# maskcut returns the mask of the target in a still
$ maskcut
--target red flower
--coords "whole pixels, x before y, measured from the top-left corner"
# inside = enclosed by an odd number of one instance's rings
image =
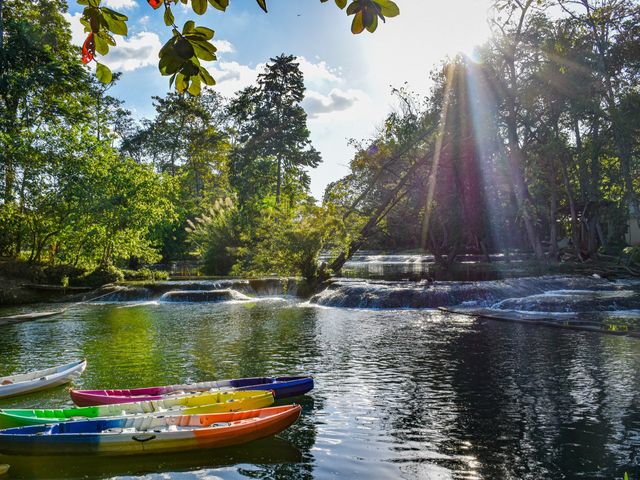
[[[159,8],[162,5],[163,1],[164,0],[147,0],[150,6],[155,9]]]
[[[92,61],[95,55],[95,48],[94,35],[92,31],[87,37],[82,47],[82,63],[87,64]]]

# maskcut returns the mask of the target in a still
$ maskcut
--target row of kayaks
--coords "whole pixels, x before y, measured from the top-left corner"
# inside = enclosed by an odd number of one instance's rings
[[[300,415],[300,405],[272,406],[275,400],[301,395],[311,390],[314,386],[312,377],[255,377],[188,384],[117,390],[70,390],[71,398],[78,407],[57,409],[0,409],[0,453],[16,455],[57,455],[80,454],[119,455],[180,451],[236,445],[277,434],[292,425]],[[48,376],[40,372],[1,378],[13,380],[8,385],[37,381],[43,384]],[[86,362],[75,362],[78,368],[70,379],[76,378],[86,368]]]

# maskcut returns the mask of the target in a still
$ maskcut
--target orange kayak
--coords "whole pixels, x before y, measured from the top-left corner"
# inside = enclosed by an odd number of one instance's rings
[[[72,454],[109,455],[128,455],[171,452],[216,448],[237,445],[278,434],[293,424],[300,417],[301,408],[298,404],[247,411],[202,415],[142,416],[96,420],[73,421],[64,423],[32,426],[0,430],[0,453],[14,455],[68,455]]]

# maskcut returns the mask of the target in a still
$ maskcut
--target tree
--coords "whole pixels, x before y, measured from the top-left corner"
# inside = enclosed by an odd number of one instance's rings
[[[27,209],[25,194],[28,184],[38,166],[37,158],[38,142],[42,141],[50,125],[69,125],[87,114],[83,101],[88,91],[86,84],[87,74],[75,57],[75,49],[71,46],[68,25],[62,14],[67,7],[63,0],[50,1],[22,2],[13,0],[5,3],[2,10],[3,23],[3,47],[0,53],[0,159],[3,208],[20,215]],[[13,236],[11,251],[13,255],[19,255],[21,248],[22,230],[18,229],[8,236]]]
[[[189,0],[146,0],[154,10],[164,6],[164,21],[166,26],[171,27],[172,35],[160,51],[159,69],[162,75],[170,76],[170,85],[174,84],[178,92],[187,91],[195,96],[200,94],[202,84],[214,85],[215,81],[200,62],[216,60],[216,47],[211,43],[214,33],[213,29],[197,25],[192,20],[188,20],[180,31],[177,25],[171,7],[179,2],[187,4]],[[96,74],[103,83],[110,83],[112,74],[106,66],[96,61],[97,55],[106,55],[111,47],[117,45],[113,35],[127,35],[127,16],[101,5],[101,0],[77,0],[78,4],[85,5],[81,22],[88,34],[82,48],[82,61],[87,64],[95,60],[97,64]],[[399,8],[392,0],[352,0],[347,8],[348,0],[334,0],[339,9],[346,9],[346,13],[353,16],[351,30],[356,35],[366,30],[372,33],[378,27],[378,19],[384,21],[399,14]],[[191,5],[194,12],[199,15],[205,14],[209,5],[216,9],[225,12],[229,4],[229,0],[191,0]],[[256,0],[262,11],[267,12],[267,0]],[[323,4],[329,0],[320,0]]]
[[[237,172],[236,183],[243,192],[242,183],[255,180],[256,168],[263,171],[261,177],[273,186],[271,179],[275,176],[275,203],[279,207],[283,188],[292,204],[300,193],[306,193],[309,186],[309,179],[304,167],[315,168],[321,161],[319,153],[314,149],[309,138],[310,134],[306,124],[307,116],[301,104],[305,91],[303,75],[293,56],[284,54],[270,60],[265,72],[259,75],[257,86],[245,89],[231,103],[229,111],[236,121],[236,130],[237,144],[233,158],[234,162],[239,164],[240,168],[231,168]],[[253,189],[253,194],[260,193],[263,189]]]
[[[199,98],[171,92],[164,97],[153,97],[156,115],[153,119],[143,120],[142,125],[130,133],[121,144],[121,151],[126,155],[130,155],[140,163],[150,164],[158,173],[166,173],[174,178],[176,187],[171,193],[176,212],[175,218],[157,225],[154,232],[162,246],[162,253],[165,260],[183,258],[188,254],[185,228],[187,220],[202,214],[215,199],[229,194],[228,155],[230,147],[226,126],[227,121],[222,98],[215,91],[205,91]]]

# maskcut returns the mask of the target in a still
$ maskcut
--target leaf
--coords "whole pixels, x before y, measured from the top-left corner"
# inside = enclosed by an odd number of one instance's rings
[[[201,35],[205,40],[209,40],[213,38],[215,33],[214,30],[201,26],[199,26],[195,28],[194,32],[195,32]]]
[[[126,36],[128,32],[127,24],[123,21],[113,17],[108,14],[104,14],[103,18],[106,23],[109,30],[115,34]]]
[[[198,60],[197,62],[197,58],[194,58],[189,61],[185,62],[183,66],[181,71],[184,75],[189,77],[194,76],[199,74],[200,70],[200,66]]]
[[[192,58],[194,54],[194,50],[192,45],[188,40],[184,38],[180,38],[175,42],[174,50],[178,56],[184,59],[188,59]]]
[[[164,22],[166,26],[170,26],[174,24],[175,22],[175,18],[170,8],[165,8],[164,17]]]
[[[125,15],[115,11],[106,7],[101,7],[102,12],[106,14],[107,14],[116,19],[123,21],[128,21],[128,17]]]
[[[209,0],[209,3],[215,8],[221,11],[225,11],[229,4],[229,0]]]
[[[175,82],[176,88],[179,92],[183,92],[187,87],[187,81],[182,73],[178,73]]]
[[[212,49],[208,47],[214,47],[206,42],[191,41],[191,45],[193,48],[195,55],[199,58],[205,61],[212,61],[216,59],[216,57]]]
[[[103,84],[107,84],[111,83],[113,77],[111,70],[107,66],[97,62],[96,75],[99,81],[103,83]]]
[[[381,14],[385,17],[391,18],[399,15],[400,13],[399,7],[393,1],[389,0],[373,0],[379,5]]]
[[[107,42],[103,37],[103,32],[100,32],[100,33],[94,36],[95,46],[97,52],[101,55],[106,55],[109,51],[109,46]]]
[[[187,90],[191,95],[196,96],[200,95],[201,91],[201,81],[199,76],[196,76],[191,78],[191,84]]]
[[[208,1],[206,0],[192,0],[192,7],[194,12],[199,15],[203,15],[206,11],[208,6]]]
[[[341,9],[343,9],[345,8],[347,4],[347,0],[335,0],[336,5]]]
[[[215,80],[204,67],[200,67],[199,75],[206,85],[208,85],[212,86],[216,84]]]
[[[353,34],[358,34],[362,33],[365,27],[364,26],[363,19],[363,15],[362,11],[359,11],[354,17],[353,22],[352,20],[351,30]]]
[[[377,29],[378,23],[378,18],[377,16],[373,16],[373,18],[369,25],[366,26],[366,29],[371,33],[372,33]]]
[[[183,34],[187,34],[193,32],[195,29],[195,22],[191,20],[188,20],[184,25],[182,31]]]
[[[165,76],[175,74],[181,68],[185,61],[181,58],[177,56],[173,50],[168,50],[161,58],[158,65],[160,70],[161,74]]]
[[[353,1],[349,6],[347,9],[347,15],[353,15],[359,12],[362,8],[361,4],[357,1]]]
[[[82,48],[82,63],[86,64],[90,63],[93,59],[95,55],[95,48],[94,35],[92,31],[87,37],[84,42]]]
[[[363,26],[369,29],[370,25],[372,25],[376,16],[372,9],[368,8],[366,8],[362,10],[362,20]]]
[[[266,13],[268,12],[266,2],[266,0],[256,0],[262,10]]]

